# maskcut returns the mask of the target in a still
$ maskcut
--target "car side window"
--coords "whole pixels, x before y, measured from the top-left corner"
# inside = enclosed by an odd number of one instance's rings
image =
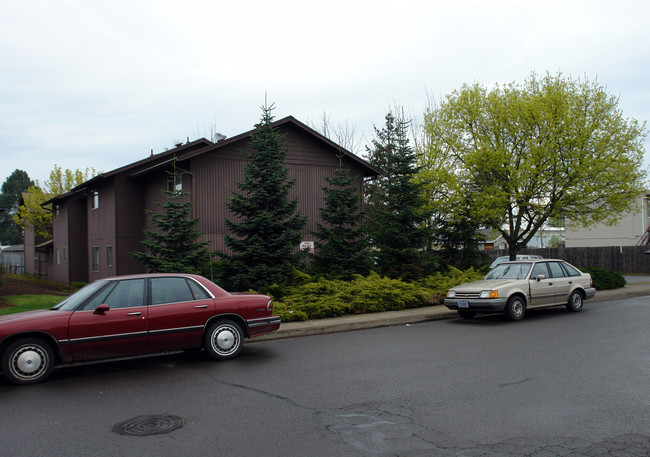
[[[145,280],[143,279],[120,280],[118,283],[108,296],[104,302],[109,305],[111,309],[137,307],[144,306],[145,300],[144,291],[145,293]]]
[[[559,262],[549,262],[549,267],[552,277],[557,278],[565,277],[566,275]]]
[[[540,275],[545,275],[548,279],[549,275],[549,274],[546,262],[542,262],[540,263],[536,263],[533,269],[531,276],[531,278],[535,278]]]
[[[83,306],[83,310],[94,310],[101,304],[106,303],[106,298],[112,291],[115,287],[117,283],[113,282],[106,287],[97,294]]]
[[[562,266],[566,272],[567,276],[572,277],[581,276],[582,273],[578,270],[569,264],[563,263]]]
[[[212,298],[206,290],[194,281],[190,279],[187,280],[187,281],[194,296],[195,300],[200,300]]]
[[[164,277],[160,278],[151,278],[152,304],[155,305],[168,303],[185,302],[194,300],[194,296],[185,278],[181,277]]]
[[[116,281],[114,285],[107,287],[85,304],[83,310],[94,310],[101,304],[108,304],[111,309],[137,307],[144,306],[145,300],[145,279],[130,279],[128,280]]]

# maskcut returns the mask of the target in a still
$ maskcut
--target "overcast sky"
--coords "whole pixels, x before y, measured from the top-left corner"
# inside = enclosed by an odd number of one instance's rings
[[[333,124],[346,122],[370,140],[373,125],[382,126],[386,111],[396,103],[418,117],[424,112],[429,95],[439,99],[465,83],[478,82],[490,88],[496,83],[522,82],[532,72],[548,72],[596,80],[619,98],[624,115],[643,121],[650,119],[650,2],[638,0],[599,1],[575,0],[333,0],[314,2],[303,0],[246,1],[202,0],[0,0],[0,184],[18,167],[43,183],[56,163],[63,168],[109,171],[174,146],[174,141],[207,137],[215,130],[230,137],[248,131],[259,121],[265,97],[276,106],[276,120],[291,114],[304,123],[315,124],[325,111]]]

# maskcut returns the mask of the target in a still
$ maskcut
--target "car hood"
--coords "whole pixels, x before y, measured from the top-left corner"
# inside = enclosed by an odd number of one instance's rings
[[[71,313],[48,309],[43,310],[35,310],[0,316],[0,325],[33,321],[41,321],[52,318],[58,318],[67,316]]]
[[[453,288],[452,289],[456,291],[472,291],[491,290],[498,289],[505,286],[511,285],[518,282],[526,281],[525,277],[524,279],[501,279],[481,280],[475,281],[468,283],[463,284]]]

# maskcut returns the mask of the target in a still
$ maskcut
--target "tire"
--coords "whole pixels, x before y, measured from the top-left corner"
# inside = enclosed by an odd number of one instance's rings
[[[20,385],[32,384],[44,381],[53,371],[55,362],[54,353],[50,345],[40,339],[34,338],[25,338],[16,341],[8,346],[2,356],[2,370],[4,376],[10,383]]]
[[[583,295],[579,290],[575,290],[570,295],[568,303],[566,304],[566,308],[571,312],[578,312],[582,310],[583,306]]]
[[[472,319],[475,317],[476,313],[477,312],[466,310],[458,310],[458,314],[464,319]]]
[[[506,305],[505,314],[507,318],[513,321],[521,320],[524,316],[526,311],[526,301],[520,296],[517,295],[510,297]]]
[[[240,325],[233,321],[229,320],[220,320],[210,326],[205,336],[204,343],[205,350],[212,359],[219,360],[225,360],[237,357],[242,350],[244,337]]]

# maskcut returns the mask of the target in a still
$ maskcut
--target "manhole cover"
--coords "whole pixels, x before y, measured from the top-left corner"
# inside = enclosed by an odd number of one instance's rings
[[[117,424],[113,428],[113,432],[121,435],[140,436],[149,436],[169,433],[184,426],[185,420],[177,416],[165,415],[151,415],[149,416],[139,416]]]

